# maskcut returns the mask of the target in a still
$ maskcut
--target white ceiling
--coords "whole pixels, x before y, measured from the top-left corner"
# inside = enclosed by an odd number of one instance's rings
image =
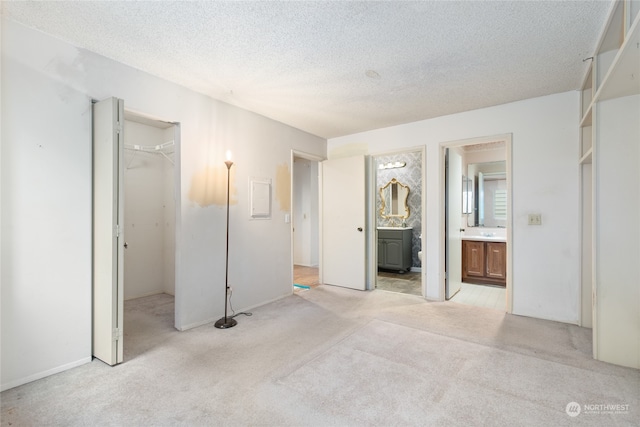
[[[575,89],[580,86],[586,67],[583,59],[592,55],[610,9],[611,1],[381,1],[313,1],[101,2],[10,2],[2,1],[3,13],[12,19],[118,61],[216,98],[325,138],[340,136]]]

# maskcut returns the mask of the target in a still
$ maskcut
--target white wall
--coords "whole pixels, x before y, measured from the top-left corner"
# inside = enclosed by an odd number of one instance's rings
[[[506,160],[506,147],[499,147],[501,148],[485,149],[480,149],[476,151],[469,151],[463,153],[463,167],[466,172],[468,169],[468,165],[471,164],[483,163],[501,161]]]
[[[225,149],[233,150],[232,192],[229,276],[235,310],[245,309],[291,294],[291,230],[283,216],[290,211],[290,152],[294,149],[324,158],[327,143],[322,139],[249,112],[235,108],[19,25],[2,17],[2,239],[1,388],[6,389],[91,360],[91,99],[123,98],[127,109],[181,124],[181,151],[178,165],[181,181],[177,214],[176,327],[182,330],[221,318],[224,309],[225,237],[225,207],[210,196],[220,191],[215,173],[223,167]],[[271,177],[274,183],[272,220],[249,221],[248,182],[250,176]]]
[[[513,313],[571,323],[578,323],[579,280],[578,173],[578,111],[579,93],[568,92],[372,131],[328,140],[328,158],[382,152],[405,147],[426,146],[426,223],[424,227],[423,244],[426,254],[422,273],[426,275],[427,299],[442,300],[444,296],[441,282],[444,265],[444,244],[440,241],[443,210],[442,202],[444,173],[440,143],[508,133],[513,133],[512,166],[513,212]],[[528,213],[542,213],[543,226],[527,226]]]
[[[1,347],[0,386],[2,390],[90,361],[91,351],[91,106],[86,95],[75,88],[54,82],[43,75],[42,68],[54,68],[47,58],[34,58],[23,33],[2,22],[2,189]]]

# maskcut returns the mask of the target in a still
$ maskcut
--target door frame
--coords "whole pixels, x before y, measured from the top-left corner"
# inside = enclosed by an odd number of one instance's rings
[[[440,300],[444,302],[446,285],[445,278],[446,270],[445,258],[447,255],[445,252],[445,241],[446,237],[445,222],[445,182],[444,178],[445,168],[445,149],[447,148],[489,143],[493,142],[504,141],[506,154],[507,198],[508,202],[507,217],[507,267],[506,290],[506,313],[513,313],[513,198],[513,194],[512,187],[513,183],[512,164],[512,145],[513,133],[506,133],[496,135],[441,142],[439,147],[440,155],[440,174],[442,183],[440,187],[440,216],[439,225],[440,233],[439,240],[441,253],[446,255],[441,257],[440,268],[440,284],[439,291],[441,296]]]
[[[291,177],[290,184],[290,211],[289,215],[290,235],[290,281],[292,285],[291,292],[293,294],[294,272],[294,216],[295,196],[293,179],[294,175],[294,164],[295,158],[301,158],[319,163],[327,159],[323,157],[297,150],[292,149],[290,156],[290,173]],[[319,234],[318,239],[318,279],[319,283],[323,283],[322,276],[322,219],[320,218],[322,210],[322,178],[319,172],[318,181],[318,230]]]
[[[376,200],[378,192],[377,183],[377,169],[375,165],[376,158],[380,156],[386,156],[399,154],[420,152],[421,156],[421,183],[422,187],[421,198],[421,228],[420,233],[422,236],[421,247],[424,251],[424,241],[426,234],[426,145],[421,145],[406,148],[376,152],[370,154],[367,161],[369,173],[367,179],[370,189],[368,193],[367,208],[368,221],[371,225],[367,231],[367,256],[369,260],[368,271],[369,280],[367,290],[372,290],[376,288],[377,280],[377,261],[378,257],[377,248],[377,227]],[[426,269],[421,266],[421,296],[426,299]],[[426,258],[423,251],[423,256],[422,265],[426,264]]]

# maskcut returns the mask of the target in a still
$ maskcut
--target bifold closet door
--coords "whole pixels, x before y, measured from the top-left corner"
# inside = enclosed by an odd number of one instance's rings
[[[123,284],[124,239],[122,223],[124,202],[123,179],[124,162],[123,145],[124,101],[115,98],[111,98],[93,104],[93,330],[92,355],[110,365],[114,365],[123,361],[123,303],[124,299]]]

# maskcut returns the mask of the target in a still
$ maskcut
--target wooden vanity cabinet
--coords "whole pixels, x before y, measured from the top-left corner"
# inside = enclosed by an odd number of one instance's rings
[[[506,243],[502,242],[492,242],[468,240],[462,240],[462,281],[470,283],[490,284],[506,286]]]

